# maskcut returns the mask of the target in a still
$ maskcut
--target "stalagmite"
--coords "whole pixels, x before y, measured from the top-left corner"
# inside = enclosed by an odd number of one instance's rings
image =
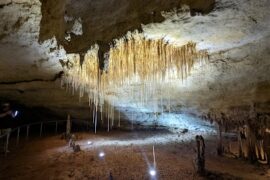
[[[94,109],[96,109],[95,114],[95,133],[96,135],[97,127],[97,118],[98,112],[97,114],[98,110],[97,112],[97,107]]]
[[[197,135],[195,138],[196,141],[197,151],[196,165],[197,171],[198,174],[203,175],[205,174],[205,147],[204,138],[201,136]]]

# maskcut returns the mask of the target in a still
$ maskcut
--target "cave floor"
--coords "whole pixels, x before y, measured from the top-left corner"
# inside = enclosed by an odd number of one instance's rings
[[[178,133],[173,133],[162,130],[143,130],[130,132],[126,131],[115,130],[111,132],[100,132],[96,135],[89,133],[75,133],[78,138],[77,144],[81,146],[82,151],[75,153],[67,146],[67,142],[58,135],[52,135],[39,138],[33,138],[25,142],[20,142],[19,148],[15,148],[6,156],[0,155],[0,179],[21,179],[25,180],[48,179],[98,179],[102,180],[108,179],[111,171],[113,179],[126,180],[150,179],[148,172],[149,166],[153,165],[153,145],[155,145],[156,162],[157,172],[157,179],[168,179],[172,180],[187,179],[205,179],[194,174],[195,144],[190,138],[195,136],[195,132],[188,132],[184,134]],[[227,157],[218,157],[215,150],[216,144],[216,139],[214,134],[204,134],[206,147],[206,168],[208,172],[207,179],[270,179],[270,171],[265,166],[251,165],[245,161]],[[104,152],[105,156],[102,158],[98,157],[100,152]]]

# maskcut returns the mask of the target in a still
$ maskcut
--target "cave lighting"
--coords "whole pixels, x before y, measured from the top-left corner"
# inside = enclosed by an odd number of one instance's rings
[[[156,170],[155,169],[151,169],[150,168],[149,173],[152,177],[156,176]]]
[[[17,117],[17,116],[19,112],[17,110],[13,112],[12,115],[13,118]]]
[[[102,158],[106,155],[105,154],[104,152],[100,152],[99,155],[100,158]]]

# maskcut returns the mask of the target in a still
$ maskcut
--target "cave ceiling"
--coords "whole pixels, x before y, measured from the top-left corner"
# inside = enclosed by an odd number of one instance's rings
[[[0,98],[10,100],[29,106],[42,106],[64,114],[69,112],[77,117],[88,117],[88,97],[81,98],[75,93],[67,92],[60,79],[64,71],[63,63],[67,62],[70,56],[77,55],[83,58],[93,46],[97,44],[102,52],[108,52],[116,41],[135,31],[143,35],[146,39],[161,40],[176,47],[181,47],[190,42],[195,43],[198,51],[207,51],[209,56],[206,64],[194,66],[189,76],[181,83],[169,88],[163,85],[159,87],[160,92],[156,97],[162,97],[163,101],[149,101],[148,105],[141,107],[133,105],[136,100],[132,98],[129,89],[136,89],[136,84],[110,90],[107,103],[115,102],[115,107],[129,116],[129,111],[140,111],[137,116],[144,111],[152,111],[153,104],[158,104],[156,108],[165,108],[170,98],[171,112],[189,112],[204,113],[214,109],[225,112],[234,109],[244,109],[248,106],[256,106],[258,111],[270,113],[270,51],[269,47],[270,29],[270,13],[268,9],[270,5],[268,0],[181,0],[158,0],[154,1],[146,0],[67,0],[63,1],[47,0],[1,0],[0,5]]]

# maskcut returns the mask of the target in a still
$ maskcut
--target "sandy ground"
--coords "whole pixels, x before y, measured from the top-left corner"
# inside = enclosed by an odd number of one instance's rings
[[[109,179],[109,174],[112,174],[113,179],[120,180],[130,180],[151,179],[149,173],[149,168],[153,166],[153,144],[155,148],[157,177],[152,179],[177,180],[184,179],[248,179],[252,180],[263,179],[270,179],[270,172],[266,166],[250,165],[246,161],[225,157],[218,157],[215,150],[216,142],[214,135],[204,135],[206,140],[206,169],[211,173],[205,178],[196,176],[193,165],[195,154],[194,149],[196,143],[189,138],[195,136],[195,132],[188,132],[184,134],[179,133],[177,134],[162,130],[147,130],[130,132],[124,131],[100,132],[96,135],[89,133],[77,133],[78,143],[83,151],[75,153],[67,146],[67,142],[58,135],[39,138],[31,139],[26,142],[21,142],[18,148],[14,148],[6,157],[2,155],[0,157],[0,180],[21,179],[25,180],[62,179],[70,179],[79,180],[83,179],[104,180]],[[100,152],[104,152],[105,156],[102,158],[98,157]]]

